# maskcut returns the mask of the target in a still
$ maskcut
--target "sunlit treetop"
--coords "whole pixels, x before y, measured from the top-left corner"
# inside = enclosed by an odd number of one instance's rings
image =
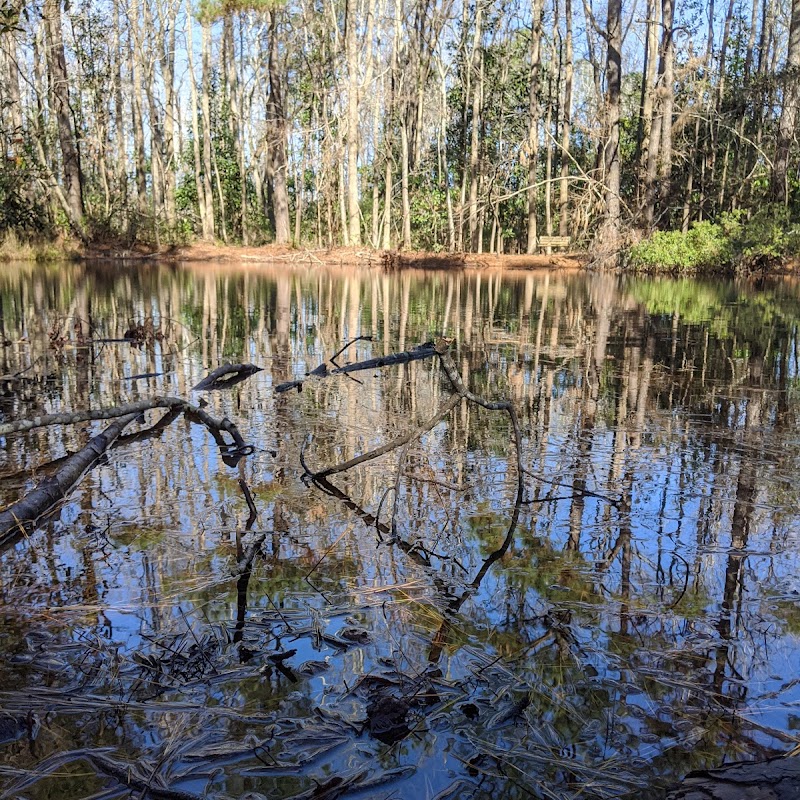
[[[7,0],[4,2],[0,2],[0,34],[16,30],[21,30],[20,25],[20,18],[22,14],[27,15],[23,4],[17,0]]]
[[[197,7],[198,18],[211,21],[219,19],[230,14],[253,11],[258,12],[268,11],[283,6],[286,0],[200,0]]]

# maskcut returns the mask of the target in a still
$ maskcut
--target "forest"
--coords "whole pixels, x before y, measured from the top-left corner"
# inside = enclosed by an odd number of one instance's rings
[[[796,259],[800,251],[800,148],[797,135],[800,100],[800,0],[635,0],[532,0],[525,2],[430,0],[98,0],[4,0],[0,10],[0,134],[4,156],[0,170],[0,231],[6,250],[36,238],[169,244],[193,241],[486,253],[535,253],[543,236],[570,237],[571,246],[607,254],[630,248],[639,266],[671,260],[678,268],[745,257],[752,263]]]

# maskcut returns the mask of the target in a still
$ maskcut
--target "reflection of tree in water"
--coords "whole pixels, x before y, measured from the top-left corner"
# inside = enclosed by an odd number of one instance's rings
[[[194,702],[191,718],[209,739],[192,741],[190,775],[218,764],[221,776],[211,791],[299,794],[329,779],[298,754],[315,752],[326,768],[341,769],[333,742],[361,765],[353,741],[391,770],[401,750],[419,762],[417,777],[395,775],[397,790],[416,789],[434,758],[454,772],[453,794],[529,796],[545,786],[578,792],[598,769],[596,794],[611,796],[690,768],[779,749],[789,732],[778,723],[793,694],[769,682],[788,627],[796,489],[789,477],[795,469],[797,293],[777,286],[756,293],[720,285],[503,274],[388,275],[368,272],[207,272],[199,281],[183,270],[75,270],[0,276],[4,331],[2,412],[22,416],[81,401],[95,407],[161,394],[187,395],[200,376],[224,361],[251,361],[267,369],[229,392],[208,397],[213,413],[230,416],[260,449],[233,471],[201,436],[171,427],[151,442],[132,442],[83,482],[59,518],[1,562],[3,608],[62,607],[61,625],[83,643],[63,656],[83,668],[55,680],[97,693],[106,674],[108,697],[132,701],[130,687],[149,667],[132,658],[166,657],[159,641],[185,656],[194,643],[219,673],[206,687],[173,681],[142,713],[159,722],[149,742],[132,716],[114,733],[112,712],[103,711],[108,728],[78,727],[64,696],[49,695],[57,737],[42,733],[28,767],[65,747],[129,742],[127,752],[147,754],[157,739],[172,766],[180,726],[167,722],[177,700]],[[322,465],[346,461],[422,422],[447,400],[448,386],[425,362],[307,386],[301,395],[274,395],[271,386],[303,376],[345,340],[366,332],[383,340],[357,345],[354,360],[394,352],[424,341],[436,331],[457,337],[454,361],[463,381],[482,397],[512,397],[520,415],[527,489],[510,534],[515,476],[507,420],[459,401],[440,425],[405,451],[402,471],[395,456],[332,480],[344,497],[327,497],[299,483],[298,453],[310,435],[309,460]],[[4,441],[5,499],[26,485],[28,469],[83,445],[84,431],[72,429]],[[140,350],[112,343],[78,353],[74,310],[80,306],[98,337],[118,338],[131,322],[161,318],[165,339]],[[401,745],[383,745],[360,726],[384,695],[408,700]],[[2,667],[14,687],[46,673],[47,652],[26,632],[14,634],[15,652],[32,662]],[[766,690],[774,688],[772,729],[747,716]],[[260,516],[248,534],[239,476],[250,486]],[[271,775],[288,765],[302,773],[290,788]],[[58,350],[48,338],[55,320],[68,335]],[[268,659],[297,649],[285,663],[297,684]],[[620,784],[603,782],[622,761]],[[116,662],[108,645],[122,642]],[[130,382],[130,374],[162,373]],[[99,700],[84,712],[99,715]]]

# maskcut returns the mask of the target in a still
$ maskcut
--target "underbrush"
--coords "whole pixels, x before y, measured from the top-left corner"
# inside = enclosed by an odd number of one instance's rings
[[[13,261],[34,261],[40,263],[56,262],[76,257],[78,253],[78,247],[77,243],[69,239],[60,238],[54,239],[43,237],[21,238],[12,229],[0,234],[0,263],[7,263]]]
[[[793,218],[786,206],[774,204],[762,208],[748,220],[743,212],[725,213],[715,222],[705,221],[694,223],[688,231],[658,231],[630,248],[625,256],[629,271],[641,273],[688,274],[723,272],[744,273],[778,268],[800,257],[800,220]]]

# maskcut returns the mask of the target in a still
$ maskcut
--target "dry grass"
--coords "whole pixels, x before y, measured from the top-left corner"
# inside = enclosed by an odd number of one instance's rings
[[[19,238],[14,231],[7,231],[0,239],[0,263],[8,263],[14,261],[26,261],[44,263],[62,262],[66,259],[72,259],[76,257],[78,251],[75,243],[67,239],[35,239],[27,240]]]

